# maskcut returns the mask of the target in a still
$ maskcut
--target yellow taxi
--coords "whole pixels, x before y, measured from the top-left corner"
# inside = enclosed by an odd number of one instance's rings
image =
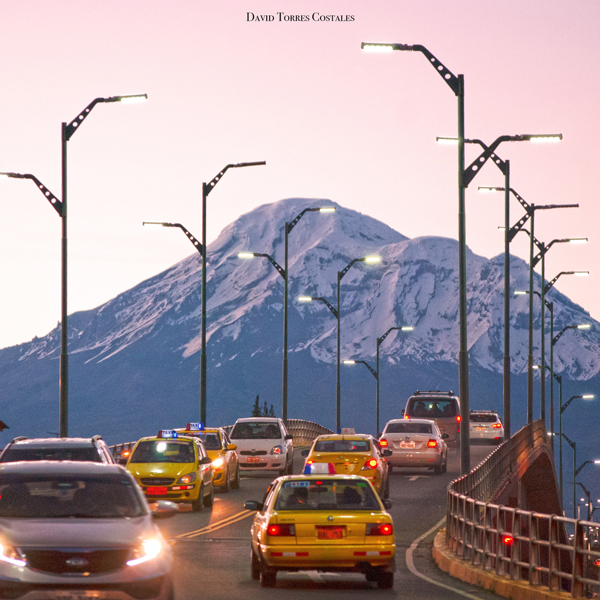
[[[175,430],[161,430],[156,437],[144,437],[136,443],[125,467],[137,480],[148,501],[167,500],[178,503],[191,503],[193,511],[201,511],[204,506],[213,506],[214,496],[212,466],[203,444],[198,438],[180,436]]]
[[[378,442],[371,435],[361,434],[333,434],[317,436],[310,450],[305,450],[300,453],[306,457],[304,472],[310,472],[311,465],[315,463],[324,463],[330,466],[323,473],[333,473],[347,475],[353,474],[367,478],[373,485],[380,497],[385,499],[389,497],[389,468],[386,458],[392,454],[388,449],[380,449]]]
[[[232,489],[238,489],[240,483],[239,460],[236,450],[238,445],[232,444],[225,430],[221,428],[204,428],[202,423],[188,423],[185,429],[175,429],[179,435],[199,438],[204,444],[207,454],[211,458],[213,473],[213,484],[222,492],[228,492]]]
[[[298,571],[311,570],[364,573],[368,581],[375,581],[380,589],[393,588],[395,565],[395,540],[393,520],[385,509],[391,507],[391,500],[381,500],[368,480],[356,475],[293,475],[279,477],[271,483],[262,502],[247,501],[244,508],[257,511],[251,529],[251,574],[253,579],[259,579],[263,587],[275,587],[277,571]]]

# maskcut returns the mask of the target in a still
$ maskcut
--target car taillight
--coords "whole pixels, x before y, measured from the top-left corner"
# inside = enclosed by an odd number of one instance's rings
[[[295,536],[295,526],[288,524],[272,524],[267,527],[267,534],[271,536]]]
[[[377,468],[378,462],[376,459],[372,458],[365,463],[361,470],[368,470]]]
[[[427,443],[427,447],[430,448],[436,448],[437,446],[438,445],[436,440],[432,439],[430,439]]]
[[[456,418],[457,423],[460,423],[461,421],[461,416],[459,415],[457,415]]]
[[[380,447],[388,447],[389,445],[388,441],[384,438],[383,438],[379,440],[379,443]]]
[[[308,465],[315,463],[313,462],[315,461],[311,459],[307,459],[305,464]]]
[[[502,426],[502,424],[500,423],[494,423],[493,425],[492,423],[492,428],[496,429],[500,429]]]
[[[366,533],[367,536],[388,536],[393,534],[393,525],[386,523],[380,524],[372,523],[367,524]]]
[[[404,419],[408,420],[409,418],[409,417],[406,413],[404,416]]]

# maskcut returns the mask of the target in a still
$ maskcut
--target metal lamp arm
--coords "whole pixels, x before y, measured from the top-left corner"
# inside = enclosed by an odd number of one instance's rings
[[[575,476],[576,477],[586,465],[595,462],[593,461],[588,460],[586,461],[585,461],[576,469],[574,474]],[[574,444],[572,444],[572,446],[573,448]]]
[[[561,414],[562,414],[574,399],[581,398],[580,394],[575,396],[571,397],[566,403],[561,406],[560,410]]]
[[[511,243],[519,231],[527,231],[523,229],[527,221],[531,216],[532,212],[531,214],[528,210],[525,215],[510,228],[508,238]]]
[[[267,258],[275,268],[285,281],[286,278],[286,274],[285,269],[282,268],[269,254],[263,253],[255,253],[255,256]]]
[[[338,272],[338,280],[341,280],[350,269],[355,263],[364,261],[364,258],[360,258],[356,259],[353,259],[343,270]]]
[[[476,143],[482,146],[484,150],[481,155],[472,162],[465,170],[463,174],[463,183],[466,188],[469,184],[490,157],[493,157],[496,164],[503,174],[505,173],[505,162],[494,154],[496,149],[503,141],[510,141],[514,137],[505,135],[498,138],[488,147],[480,140],[464,140],[467,142]]]
[[[286,223],[287,231],[288,235],[289,234],[302,217],[308,212],[313,212],[321,210],[318,208],[306,208],[299,214],[290,222]]]
[[[431,52],[421,45],[407,45],[395,44],[395,49],[401,50],[418,51],[424,54],[436,71],[444,80],[452,90],[456,96],[458,96],[460,86],[458,77],[456,76],[439,61]]]
[[[9,176],[17,177],[18,178],[29,179],[33,181],[41,192],[46,198],[62,219],[63,213],[63,206],[62,202],[43,185],[34,175],[30,174],[25,174],[21,175],[10,173]]]
[[[176,223],[172,225],[181,229],[197,250],[202,256],[204,249],[201,242],[186,229],[181,223]]]
[[[79,126],[87,117],[93,108],[99,103],[103,103],[108,100],[102,97],[101,97],[95,99],[74,119],[66,125],[65,137],[67,141],[71,138],[74,133],[79,127]]]
[[[366,361],[356,361],[354,362],[359,363],[365,365],[371,373],[375,378],[376,379],[378,379],[378,375],[376,370],[371,367]]]
[[[337,309],[330,304],[329,301],[322,297],[315,297],[314,300],[317,300],[323,302],[331,312],[337,320],[338,313]]]
[[[577,328],[574,326],[568,326],[564,328],[552,339],[552,345],[555,345],[557,342],[567,330]]]

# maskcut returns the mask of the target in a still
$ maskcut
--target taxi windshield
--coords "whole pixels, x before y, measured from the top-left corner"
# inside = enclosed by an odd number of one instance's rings
[[[114,475],[99,477],[52,475],[11,475],[0,476],[0,518],[48,519],[53,518],[116,518],[137,517],[146,514],[147,510],[136,489],[136,484],[128,477]]]
[[[139,442],[131,456],[130,463],[194,463],[195,458],[193,442],[181,440],[168,440],[159,439],[155,440],[147,440]]]
[[[255,421],[257,422],[247,422],[237,423],[230,434],[231,439],[279,439],[282,437],[280,429],[278,424],[274,422]]]
[[[206,450],[220,450],[222,447],[221,441],[218,433],[198,433],[194,435],[203,442],[205,446]]]
[[[350,452],[360,452],[365,453],[371,451],[371,445],[369,440],[324,440],[316,442],[312,452],[333,452],[337,453]]]
[[[337,510],[364,511],[381,510],[380,505],[367,481],[357,481],[329,479],[323,480],[286,481],[282,484],[275,502],[275,510],[281,511],[292,510],[323,510],[328,511]]]

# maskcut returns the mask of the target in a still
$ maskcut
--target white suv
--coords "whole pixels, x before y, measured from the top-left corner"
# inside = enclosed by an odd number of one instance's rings
[[[471,410],[469,417],[469,431],[471,440],[484,440],[492,443],[499,444],[504,441],[504,428],[497,412],[488,410]]]
[[[284,422],[278,418],[256,417],[238,419],[232,429],[230,435],[231,442],[236,444],[239,457],[239,465],[241,469],[276,470],[281,475],[292,473],[293,459],[293,452],[292,435],[288,433]]]

